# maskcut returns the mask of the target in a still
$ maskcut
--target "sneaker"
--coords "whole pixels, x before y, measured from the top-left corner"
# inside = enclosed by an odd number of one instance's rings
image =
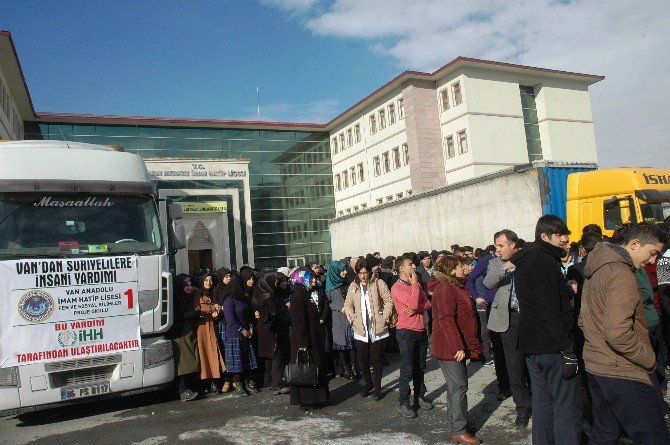
[[[411,418],[415,418],[417,414],[416,413],[408,404],[402,404],[404,405],[400,405],[399,411],[404,417]]]
[[[415,407],[420,408],[425,410],[429,410],[434,408],[432,401],[423,397],[419,397],[418,399],[415,399],[414,404]]]
[[[187,389],[187,390],[181,393],[180,396],[181,401],[191,401],[197,398],[199,394],[190,390]]]
[[[494,361],[495,360],[491,359],[486,360],[486,358],[483,362],[484,365],[486,366],[490,366],[494,364]]]

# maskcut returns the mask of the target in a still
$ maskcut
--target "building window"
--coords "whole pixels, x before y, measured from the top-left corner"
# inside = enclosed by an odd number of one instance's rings
[[[356,143],[360,142],[361,141],[361,137],[360,126],[361,125],[357,124],[354,126],[355,138]]]
[[[448,91],[447,88],[446,88],[439,92],[440,108],[440,110],[443,112],[449,109]]]
[[[381,165],[379,156],[375,156],[373,159],[374,171],[374,176],[377,177],[381,175]]]
[[[337,191],[340,191],[341,189],[341,179],[339,174],[336,174],[335,177],[335,186]]]
[[[383,203],[383,198],[377,198],[376,201],[377,204],[380,205]]]
[[[338,216],[343,216],[344,214],[345,213],[341,210],[339,211],[338,212]]]
[[[399,119],[404,119],[404,108],[403,99],[401,98],[402,99],[398,99],[397,104],[398,102],[398,115]]]
[[[409,155],[408,144],[406,143],[402,145],[402,147],[403,161],[404,165],[409,165]]]
[[[389,202],[393,200],[393,195],[390,195],[386,196],[386,201]]]
[[[455,82],[452,86],[452,94],[453,98],[454,106],[460,105],[462,102],[462,95],[461,91],[460,82]]]
[[[354,212],[358,212],[359,210],[359,206],[354,206],[353,209]]]
[[[455,149],[453,136],[449,135],[451,136],[446,137],[445,140],[445,146],[447,155],[447,159],[452,159],[455,155]]]
[[[352,167],[349,169],[350,173],[352,187],[354,185],[356,185],[357,181],[357,177],[355,169],[355,167]]]
[[[396,199],[402,199],[403,197],[403,193],[401,192],[396,194]]]
[[[347,131],[347,142],[349,147],[353,146],[353,133],[351,128],[350,127]]]
[[[342,185],[345,189],[349,187],[349,183],[348,179],[347,170],[344,170],[341,175],[342,179]]]
[[[466,131],[464,130],[457,133],[458,140],[459,146],[459,154],[463,154],[468,152],[468,144],[467,140]]]
[[[393,169],[397,169],[400,168],[401,164],[400,157],[400,152],[399,147],[396,147],[392,149],[392,161]]]
[[[386,119],[385,110],[383,109],[381,109],[378,111],[379,115],[379,122],[380,130],[386,128]]]
[[[373,114],[369,116],[370,126],[370,132],[371,134],[375,134],[377,131],[377,127],[376,118],[374,114]]]
[[[388,108],[389,116],[389,124],[391,125],[395,124],[396,120],[395,105],[393,104],[389,104]]]
[[[346,214],[351,214],[351,208],[347,208],[346,210]]]
[[[340,146],[341,151],[344,151],[345,147],[345,138],[344,133],[342,133],[339,135],[340,139]]]
[[[364,182],[365,178],[363,163],[359,163],[358,166],[358,172],[359,180],[360,182]]]
[[[366,210],[367,209],[367,205],[368,204],[365,203],[361,204],[361,208],[362,210]]]
[[[337,154],[338,152],[338,144],[337,137],[334,137],[332,140],[332,148],[333,154]]]
[[[411,196],[412,194],[412,190],[407,190],[406,194],[408,195],[406,196]]]
[[[388,173],[390,170],[390,165],[389,152],[384,152],[382,155],[382,165],[383,171],[384,173]]]
[[[528,153],[530,162],[542,159],[542,150],[540,134],[536,106],[536,96],[534,87],[524,86],[520,86],[520,90],[522,109],[524,120],[524,126]]]

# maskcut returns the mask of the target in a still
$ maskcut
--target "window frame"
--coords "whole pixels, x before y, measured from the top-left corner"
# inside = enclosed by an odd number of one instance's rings
[[[403,143],[401,147],[402,147],[402,152],[403,162],[405,166],[409,165],[410,160],[409,156],[409,152],[408,143]]]
[[[403,98],[399,98],[397,101],[398,107],[398,116],[399,120],[405,119],[404,118],[404,103]]]
[[[450,109],[449,102],[448,86],[439,91],[439,102],[440,112],[444,112]]]
[[[383,173],[388,173],[391,171],[390,158],[390,151],[386,151],[382,153],[382,169]]]
[[[373,114],[369,115],[370,130],[370,134],[374,135],[377,131],[377,127],[376,116],[374,112]]]
[[[386,116],[385,109],[383,108],[378,110],[379,122],[379,130],[382,130],[386,128]]]
[[[392,103],[391,102],[388,106],[389,121],[389,125],[392,125],[396,123],[396,118],[395,105]]]
[[[357,166],[358,169],[359,181],[361,183],[365,181],[365,173],[363,163],[359,163]]]
[[[381,163],[380,156],[378,155],[374,157],[373,158],[373,172],[375,177],[377,177],[381,176]]]
[[[342,181],[343,189],[347,189],[349,186],[348,170],[345,170],[341,173],[342,177]]]
[[[361,137],[360,124],[356,124],[354,127],[355,139],[355,143],[357,143],[361,142]]]
[[[451,159],[455,157],[456,155],[456,150],[453,135],[449,135],[444,137],[445,148],[445,152],[447,156],[447,159]]]
[[[460,84],[460,80],[455,82],[454,81],[451,85],[452,93],[452,99],[454,106],[457,106],[463,103],[463,94],[462,89]]]
[[[456,133],[458,138],[458,154],[461,155],[468,153],[469,149],[469,147],[467,137],[467,131],[464,129]],[[463,150],[463,139],[465,142],[465,150]]]
[[[354,143],[353,134],[352,128],[348,128],[346,133],[347,135],[347,142],[349,147],[353,146]]]
[[[392,167],[394,171],[402,166],[401,161],[400,154],[400,150],[399,146],[395,146],[397,147],[392,148],[391,152],[392,156]]]
[[[350,180],[351,185],[353,186],[357,184],[357,175],[356,170],[354,166],[353,166],[349,168]]]

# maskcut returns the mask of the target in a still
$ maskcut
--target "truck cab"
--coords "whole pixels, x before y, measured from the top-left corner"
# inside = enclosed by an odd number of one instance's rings
[[[576,237],[580,235],[584,226],[594,223],[602,227],[604,235],[611,236],[617,228],[626,223],[635,223],[645,221],[660,223],[670,215],[670,170],[650,168],[616,168],[589,172],[576,173],[568,175],[567,192],[567,221],[569,228]]]

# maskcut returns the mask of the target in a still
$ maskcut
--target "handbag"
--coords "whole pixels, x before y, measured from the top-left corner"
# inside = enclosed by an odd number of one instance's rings
[[[298,351],[295,363],[290,363],[286,365],[283,371],[283,377],[286,383],[293,386],[315,387],[318,386],[319,379],[318,377],[319,371],[317,365],[311,362],[311,356],[309,352],[307,352],[307,363],[301,363],[300,358],[300,351]]]
[[[387,323],[387,326],[392,329],[396,328],[398,320],[398,314],[396,310],[395,305],[392,305],[392,311]],[[385,303],[383,299],[380,299],[381,303],[381,307],[383,311],[384,307]],[[382,295],[381,294],[379,290],[379,278],[377,281],[377,288],[378,294]]]

